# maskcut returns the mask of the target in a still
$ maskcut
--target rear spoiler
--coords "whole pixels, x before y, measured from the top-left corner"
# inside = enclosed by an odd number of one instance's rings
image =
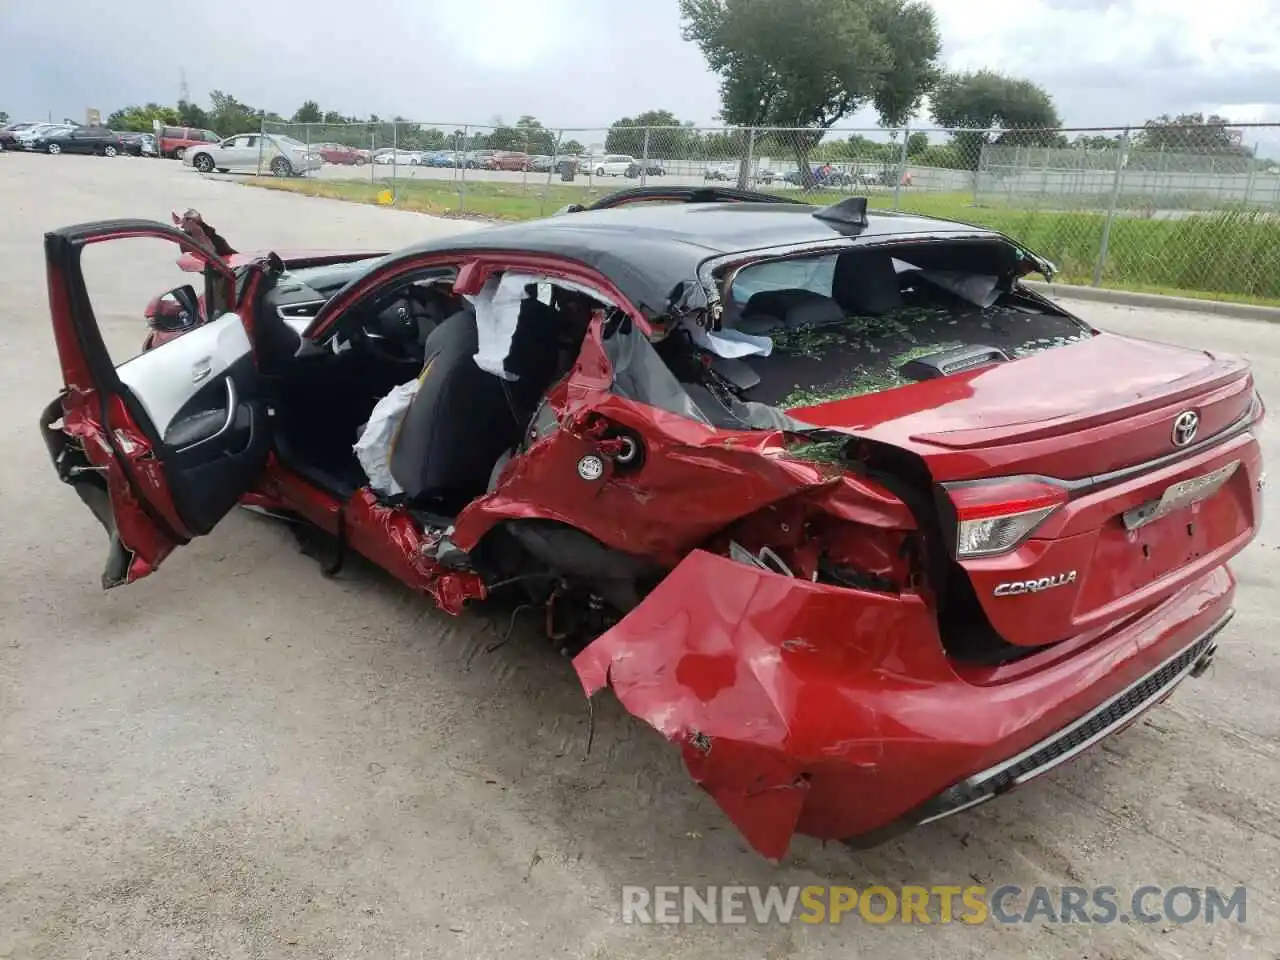
[[[648,186],[626,189],[606,196],[589,205],[570,204],[557,211],[556,215],[592,210],[607,209],[636,203],[655,202],[710,203],[737,202],[793,204],[808,205],[801,201],[765,192],[726,187],[706,186]]]

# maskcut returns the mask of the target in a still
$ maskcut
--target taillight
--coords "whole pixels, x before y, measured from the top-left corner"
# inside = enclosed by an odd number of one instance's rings
[[[1068,495],[1064,488],[1042,480],[1026,478],[1010,478],[985,482],[967,483],[946,487],[956,513],[956,533],[953,547],[956,558],[961,560],[998,555],[1016,548],[1067,501]]]

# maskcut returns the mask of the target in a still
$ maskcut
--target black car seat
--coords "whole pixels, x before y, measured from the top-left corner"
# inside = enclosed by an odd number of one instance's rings
[[[485,491],[495,461],[518,441],[523,425],[513,414],[503,380],[481,369],[473,360],[479,346],[476,313],[469,306],[446,319],[428,335],[425,345],[425,360],[418,390],[405,414],[392,445],[389,470],[409,501],[440,503],[455,511]]]
[[[832,297],[847,314],[862,315],[876,315],[889,313],[902,308],[901,285],[890,254],[873,250],[853,250],[841,254],[837,259],[833,276]]]

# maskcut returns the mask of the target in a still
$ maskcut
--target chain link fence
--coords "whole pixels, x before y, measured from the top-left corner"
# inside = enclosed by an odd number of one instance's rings
[[[863,194],[876,208],[959,220],[1001,230],[1057,263],[1063,282],[1263,302],[1280,302],[1280,125],[1175,125],[1079,130],[806,129],[671,127],[558,128],[398,121],[336,124],[263,123],[263,143],[287,136],[311,159],[270,186],[439,214],[518,219],[546,216],[571,203],[584,205],[624,187],[721,185],[766,191],[820,204]]]

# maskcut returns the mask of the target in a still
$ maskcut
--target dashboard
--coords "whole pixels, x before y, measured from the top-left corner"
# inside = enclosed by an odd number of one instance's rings
[[[443,277],[437,268],[426,275],[410,276],[388,286],[340,320],[341,330],[330,346],[336,352],[354,345],[392,362],[422,363],[426,337],[436,325],[463,305],[462,299],[451,294],[452,270]],[[280,274],[262,296],[261,311],[278,319],[273,338],[279,338],[276,355],[301,355],[302,336],[322,308],[344,288],[367,273],[382,258],[367,258],[351,262],[293,269]]]

